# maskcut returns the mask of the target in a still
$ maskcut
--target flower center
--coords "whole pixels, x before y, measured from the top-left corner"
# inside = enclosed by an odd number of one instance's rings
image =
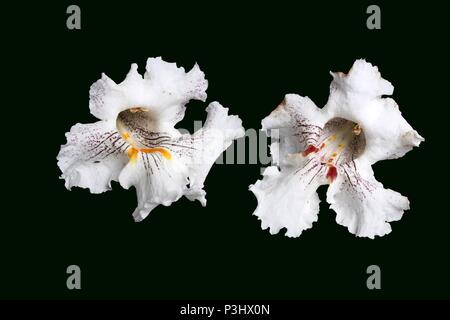
[[[170,136],[157,132],[152,131],[153,121],[149,109],[141,107],[134,107],[120,112],[116,120],[116,127],[122,138],[129,143],[131,147],[127,151],[130,160],[134,161],[138,158],[139,152],[146,153],[159,153],[166,159],[170,160],[173,157],[168,149],[162,146],[170,140]]]
[[[326,123],[316,145],[309,145],[303,153],[304,157],[310,154],[315,154],[322,164],[328,166],[327,177],[332,181],[337,177],[337,171],[336,166],[350,162],[357,158],[364,150],[366,142],[363,128],[357,123],[341,118],[334,118]]]

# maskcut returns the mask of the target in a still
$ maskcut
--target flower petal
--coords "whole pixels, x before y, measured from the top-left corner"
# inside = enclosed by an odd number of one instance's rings
[[[295,166],[283,168],[279,171],[277,167],[273,166],[266,168],[263,174],[263,179],[250,186],[250,190],[254,193],[258,201],[258,205],[254,213],[262,222],[262,229],[269,228],[270,234],[275,234],[279,232],[282,227],[287,229],[286,236],[291,237],[299,237],[302,231],[312,227],[312,223],[317,221],[320,200],[316,191],[319,186],[326,183],[325,174],[326,168],[313,160],[297,171]],[[302,155],[295,155],[296,159]]]
[[[121,89],[121,87],[103,73],[101,79],[98,80],[91,85],[89,93],[90,98],[89,101],[89,106],[91,114],[102,120],[111,120],[116,117],[123,105],[128,105],[127,97]]]
[[[206,98],[207,81],[204,77],[204,73],[200,70],[197,63],[187,74],[183,67],[177,68],[175,63],[169,63],[165,62],[160,58],[149,58],[147,62],[146,72],[143,78],[138,72],[136,64],[132,64],[131,68],[124,81],[117,85],[105,75],[91,86],[90,93],[90,109],[92,114],[100,119],[107,120],[114,120],[121,111],[135,107],[140,107],[147,108],[154,116],[155,122],[161,122],[161,125],[174,125],[184,117],[185,105],[190,99],[195,99],[204,101]]]
[[[101,121],[91,124],[77,124],[72,127],[69,133],[66,134],[67,140],[67,144],[62,146],[60,151],[57,157],[58,165],[62,172],[61,178],[65,179],[65,186],[70,190],[71,186],[76,186],[84,188],[89,188],[92,193],[101,193],[111,189],[110,182],[117,180],[120,171],[128,160],[124,153],[128,145],[120,136],[116,130],[114,125],[108,122]]]
[[[402,156],[424,140],[408,123],[402,116],[397,104],[391,98],[382,98],[381,95],[391,95],[394,87],[380,75],[378,68],[363,60],[357,60],[347,75],[340,73],[333,74],[333,79],[330,89],[330,97],[323,110],[332,117],[337,117],[347,119],[359,124],[364,132],[366,140],[366,149],[363,156],[372,164],[380,160],[397,158]]]
[[[332,92],[335,91],[347,92],[355,95],[362,96],[369,100],[385,95],[391,95],[394,88],[390,82],[382,78],[378,68],[367,62],[363,58],[355,61],[348,74],[340,73],[342,72],[332,73],[333,81],[330,88]]]
[[[208,114],[204,126],[192,135],[193,147],[193,151],[185,160],[189,168],[189,188],[186,195],[190,200],[199,200],[204,207],[206,205],[205,192],[203,189],[204,182],[213,164],[224,150],[228,148],[234,140],[244,136],[245,132],[240,118],[234,115],[228,115],[228,108],[225,108],[217,102],[211,102],[206,110]]]
[[[177,156],[173,155],[171,159],[167,159],[160,153],[147,153],[139,152],[135,160],[131,160],[125,167],[120,174],[119,179],[121,186],[127,189],[131,186],[135,186],[137,194],[138,205],[133,214],[134,221],[143,221],[154,208],[160,204],[167,206],[176,201],[183,195],[186,189],[188,172],[187,168]]]
[[[203,188],[204,181],[213,164],[220,154],[231,144],[233,140],[244,135],[244,131],[240,119],[236,116],[228,115],[228,109],[223,107],[218,102],[213,102],[207,108],[208,115],[204,127],[192,135],[188,134],[173,137],[171,141],[159,140],[159,146],[167,150],[171,155],[169,160],[158,152],[152,153],[137,152],[137,157],[126,166],[120,175],[119,180],[122,186],[127,189],[133,185],[137,188],[138,206],[133,215],[136,221],[142,221],[158,204],[169,205],[184,195],[192,201],[199,200],[204,207],[206,205],[205,192]]]
[[[308,145],[313,145],[317,143],[326,119],[319,108],[307,97],[302,97],[295,94],[288,94],[277,108],[268,116],[262,120],[262,129],[267,132],[268,136],[275,138],[279,138],[279,142],[272,143],[271,148],[272,159],[275,164],[283,164],[283,159],[289,154],[304,151]],[[278,129],[277,134],[271,129]]]
[[[365,119],[365,122],[361,122],[366,138],[366,149],[363,156],[372,164],[378,161],[388,159],[393,159],[401,157],[411,150],[414,147],[418,147],[420,143],[424,140],[409,124],[402,116],[398,106],[393,99],[387,98],[374,101],[369,105],[372,109],[372,118],[369,120]]]
[[[404,211],[409,209],[409,203],[408,199],[397,192],[389,189],[385,189],[382,184],[375,179],[372,169],[369,163],[359,159],[349,163],[338,167],[339,173],[335,181],[330,184],[327,193],[327,201],[332,209],[336,212],[336,222],[347,227],[349,231],[359,237],[368,237],[373,239],[376,236],[382,236],[391,232],[391,227],[388,222],[400,220]]]

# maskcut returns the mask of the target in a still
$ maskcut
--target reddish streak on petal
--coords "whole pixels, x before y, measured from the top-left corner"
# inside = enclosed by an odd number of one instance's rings
[[[328,169],[326,176],[330,181],[331,182],[333,182],[336,178],[338,174],[337,172],[337,168],[334,166],[329,166]]]
[[[303,152],[303,156],[305,156],[305,157],[310,154],[316,152],[320,150],[316,147],[312,145],[309,145],[305,151]]]

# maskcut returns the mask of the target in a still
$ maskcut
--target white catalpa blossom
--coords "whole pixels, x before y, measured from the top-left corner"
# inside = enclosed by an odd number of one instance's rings
[[[376,180],[371,166],[378,161],[401,157],[424,140],[407,122],[402,116],[398,106],[393,99],[381,97],[394,93],[392,84],[381,77],[378,68],[363,60],[356,60],[348,74],[332,73],[333,78],[330,88],[329,100],[323,108],[318,108],[309,98],[291,94],[286,95],[282,103],[268,116],[262,122],[263,129],[270,135],[276,128],[279,139],[271,145],[271,152],[275,166],[267,167],[263,173],[263,178],[249,187],[259,202],[254,214],[262,221],[262,229],[269,228],[270,234],[275,234],[285,227],[287,237],[297,237],[317,220],[320,200],[316,191],[319,186],[328,184],[327,201],[336,213],[336,221],[357,236],[372,238],[385,235],[391,231],[389,222],[399,220],[405,210],[409,209],[409,200],[397,192],[384,188],[382,184]]]
[[[184,195],[191,200],[199,200],[204,207],[206,203],[203,185],[210,168],[221,153],[236,139],[245,134],[239,117],[228,115],[228,109],[215,102],[210,103],[206,110],[208,114],[204,127],[191,134],[183,134],[173,126],[184,117],[186,103],[193,99],[205,101],[207,85],[203,72],[196,65],[188,72],[172,63],[165,62],[160,58],[148,58],[144,77],[138,73],[136,64],[132,64],[131,69],[123,82],[117,84],[105,75],[91,86],[89,106],[91,113],[101,121],[89,124],[75,124],[67,135],[67,144],[62,146],[57,159],[66,186],[69,190],[73,186],[88,188],[93,193],[101,193],[111,189],[111,181],[117,181],[126,189],[133,185],[136,189],[138,205],[133,214],[135,221],[141,221],[159,204],[167,206]]]

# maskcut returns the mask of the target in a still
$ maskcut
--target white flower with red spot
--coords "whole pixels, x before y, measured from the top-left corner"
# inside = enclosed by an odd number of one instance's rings
[[[236,116],[228,115],[228,109],[215,102],[210,103],[207,109],[208,114],[204,127],[191,134],[183,134],[173,126],[184,117],[185,105],[192,99],[205,101],[207,85],[203,72],[196,65],[188,72],[172,63],[165,62],[160,58],[148,58],[144,77],[138,73],[136,64],[132,64],[131,69],[123,82],[118,85],[105,75],[91,86],[90,93],[89,111],[101,121],[90,124],[75,124],[67,135],[67,144],[62,146],[57,158],[66,187],[70,190],[72,186],[87,188],[93,193],[101,193],[111,189],[111,181],[118,181],[124,189],[134,185],[137,191],[138,205],[132,216],[137,221],[142,221],[158,204],[169,205],[184,195],[191,200],[198,200],[205,206],[206,202],[203,184],[211,167],[220,154],[236,139],[245,134],[240,119]]]
[[[381,97],[394,93],[392,84],[381,77],[378,68],[363,60],[356,60],[348,74],[332,73],[333,79],[327,104],[321,110],[308,98],[292,94],[286,95],[284,101],[267,117],[262,122],[263,129],[270,135],[273,128],[278,130],[279,141],[272,143],[271,152],[275,165],[265,169],[262,179],[249,187],[259,202],[254,214],[261,220],[263,229],[269,228],[270,234],[276,234],[283,228],[287,228],[286,235],[290,237],[299,237],[303,230],[313,227],[312,223],[317,221],[320,201],[316,191],[319,186],[328,184],[327,201],[336,213],[336,221],[357,236],[372,238],[385,235],[392,230],[389,222],[401,219],[403,212],[409,208],[409,200],[397,192],[384,188],[382,184],[375,179],[371,166],[378,161],[401,157],[424,140],[407,122],[402,116],[394,99]]]

